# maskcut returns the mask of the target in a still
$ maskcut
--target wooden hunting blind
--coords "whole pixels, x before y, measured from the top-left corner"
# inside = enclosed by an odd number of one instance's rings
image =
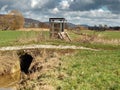
[[[58,32],[59,33],[64,32],[65,25],[66,21],[65,18],[49,18],[50,30],[50,37],[53,38],[59,38]]]

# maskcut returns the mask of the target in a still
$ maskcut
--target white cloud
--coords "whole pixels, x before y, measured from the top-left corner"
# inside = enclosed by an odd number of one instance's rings
[[[87,17],[94,19],[92,18],[97,19],[113,19],[111,18],[115,19],[117,18],[118,19],[119,19],[118,15],[114,14],[109,11],[106,11],[102,9],[97,9],[99,10],[91,10],[87,12],[89,12],[89,16]]]
[[[53,14],[57,14],[59,11],[59,9],[57,7],[53,9],[52,12]]]
[[[38,1],[39,0],[31,0],[31,7],[33,8],[37,5]]]
[[[66,13],[63,12],[64,15],[63,15],[68,21],[69,22],[73,23],[73,22],[77,24],[84,24],[93,25],[106,24],[111,26],[114,25],[118,25],[119,27],[120,23],[119,21],[120,19],[120,13],[119,15],[111,13],[110,11],[106,11],[99,9],[98,10],[84,11],[70,11]]]
[[[88,4],[94,3],[94,0],[83,0],[83,3],[84,1],[87,5]]]
[[[43,6],[48,2],[50,1],[48,0],[31,0],[31,7],[33,8],[37,7],[41,8]]]
[[[8,6],[9,5],[4,5],[0,10],[2,11],[6,11],[5,10]]]
[[[28,11],[24,13],[24,16],[28,18],[31,18],[32,14],[32,12],[30,11]]]
[[[69,8],[70,4],[69,6],[69,1],[67,0],[63,0],[60,2],[60,6],[62,9],[66,9]]]
[[[63,17],[65,18],[70,22],[78,24],[86,24],[93,25],[101,23],[111,25],[119,25],[120,27],[120,12],[119,14],[120,5],[119,7],[120,2],[118,2],[119,0],[112,0],[110,3],[109,0],[0,0],[0,12],[1,14],[5,14],[9,11],[16,9],[23,13],[24,16],[27,17],[37,19],[41,21],[49,21],[47,20],[51,17]]]
[[[7,13],[6,8],[7,10],[8,5],[4,5],[0,10],[0,11],[2,14],[6,14]]]
[[[81,5],[85,4],[83,5],[90,4],[94,3],[94,0],[74,0],[73,2],[81,3]]]

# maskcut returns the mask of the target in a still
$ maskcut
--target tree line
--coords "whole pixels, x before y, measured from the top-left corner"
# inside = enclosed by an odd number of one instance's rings
[[[112,26],[110,27],[106,25],[102,26],[103,25],[95,26],[97,25],[93,26],[89,26],[88,29],[90,30],[101,31],[110,30],[114,30],[119,31],[120,29],[120,27],[118,26]]]
[[[14,30],[18,29],[23,28],[24,24],[24,18],[22,14],[18,11],[16,10],[12,10],[12,11],[5,15],[1,15],[0,18],[0,29],[3,30]]]

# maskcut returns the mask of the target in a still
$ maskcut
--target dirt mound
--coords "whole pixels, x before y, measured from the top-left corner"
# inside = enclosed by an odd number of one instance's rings
[[[20,79],[20,71],[19,73],[20,69],[20,66],[19,59],[16,53],[17,52],[11,52],[13,51],[9,52],[10,51],[6,52],[0,52],[0,87],[6,87],[19,81]]]
[[[48,79],[51,75],[57,78],[62,80],[65,76],[64,72],[63,74],[59,73],[59,68],[61,67],[62,63],[61,59],[61,55],[69,55],[73,53],[75,51],[73,50],[61,50],[47,49],[43,49],[41,50],[32,50],[32,52],[28,50],[29,51],[25,51],[28,53],[32,55],[34,59],[29,69],[29,73],[25,74],[23,71],[21,74],[21,81],[16,85],[18,86],[16,86],[18,90],[27,90],[25,89],[34,90],[56,90],[56,87],[52,85],[52,82],[51,84],[49,79],[49,81],[45,80],[41,80],[47,78]]]
[[[65,75],[60,73],[59,74],[59,70],[62,64],[61,57],[63,55],[69,55],[75,52],[75,50],[71,49],[65,49],[67,50],[61,49],[63,50],[57,49],[29,49],[25,50],[9,51],[1,51],[0,54],[0,72],[0,76],[4,76],[5,77],[0,77],[1,82],[5,82],[4,83],[0,83],[0,88],[1,86],[4,87],[4,86],[7,87],[13,85],[15,85],[17,89],[18,90],[27,90],[25,89],[34,90],[56,90],[55,87],[51,86],[53,85],[47,82],[50,82],[46,80],[42,80],[42,78],[47,78],[52,75],[59,79],[63,79]],[[15,72],[20,71],[21,69],[21,73],[14,74]],[[14,83],[15,81],[17,82],[15,83]],[[19,80],[17,81],[15,80]],[[7,79],[4,79],[5,78]],[[7,82],[9,83],[6,83]]]
[[[13,53],[9,52],[0,52],[0,75],[11,74],[16,72],[20,70],[20,66],[19,59],[16,53],[14,51]]]

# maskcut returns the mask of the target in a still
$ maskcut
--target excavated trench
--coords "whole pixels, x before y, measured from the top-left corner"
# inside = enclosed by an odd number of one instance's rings
[[[10,87],[16,85],[16,83],[20,82],[21,78],[21,73],[23,73],[27,75],[30,73],[30,68],[34,69],[35,68],[39,71],[40,71],[42,67],[41,64],[40,66],[41,62],[46,62],[51,58],[61,57],[61,55],[68,55],[74,52],[76,50],[69,49],[63,50],[65,49],[30,49],[28,50],[9,51],[1,51],[0,54],[0,68],[1,66],[0,71],[0,88],[3,87]],[[37,69],[36,67],[37,64]]]
[[[22,72],[26,74],[30,73],[29,72],[29,68],[31,65],[33,61],[33,56],[30,54],[28,54],[33,52],[31,51],[27,52],[23,50],[18,50],[20,51],[1,51],[0,54],[0,68],[1,66],[0,71],[0,88],[4,87],[8,87],[12,85],[13,85],[21,80],[21,74]],[[36,51],[35,49],[34,52]]]

